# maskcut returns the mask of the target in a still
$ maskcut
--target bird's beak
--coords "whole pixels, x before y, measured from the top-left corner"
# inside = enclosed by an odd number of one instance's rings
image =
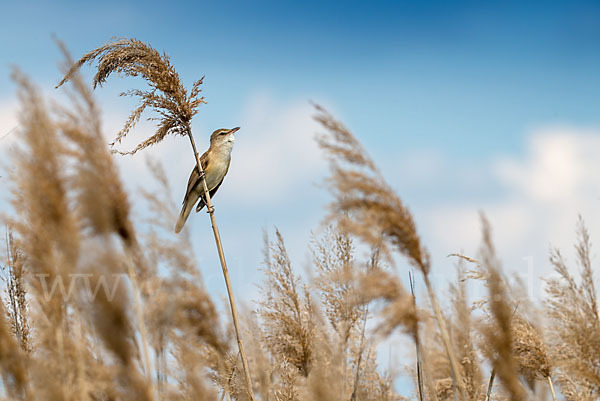
[[[233,133],[237,132],[240,128],[241,127],[236,127],[230,130],[230,134]]]

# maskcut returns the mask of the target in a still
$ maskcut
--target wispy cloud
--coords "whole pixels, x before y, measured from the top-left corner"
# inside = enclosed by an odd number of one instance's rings
[[[228,181],[228,193],[234,197],[252,205],[266,202],[270,204],[283,201],[317,180],[325,173],[325,163],[314,139],[318,126],[312,118],[315,109],[305,100],[295,100],[283,104],[265,94],[259,94],[250,99],[240,119],[242,128],[238,137],[239,145],[234,150],[232,166]]]
[[[438,256],[462,250],[471,253],[476,252],[480,237],[479,210],[484,211],[492,222],[495,242],[508,270],[521,271],[532,266],[536,278],[551,272],[547,257],[549,245],[558,246],[568,252],[573,248],[575,224],[578,214],[582,215],[590,227],[592,237],[600,235],[596,222],[600,220],[600,181],[598,177],[600,161],[596,153],[600,147],[600,131],[587,128],[553,126],[536,129],[528,135],[524,154],[520,157],[512,155],[498,155],[483,165],[471,167],[484,172],[490,185],[499,189],[482,202],[469,201],[469,194],[465,193],[461,201],[448,204],[441,201],[426,214],[426,228],[432,236],[434,249]],[[460,180],[461,174],[454,174],[455,179]],[[473,188],[472,193],[477,193],[477,188]]]

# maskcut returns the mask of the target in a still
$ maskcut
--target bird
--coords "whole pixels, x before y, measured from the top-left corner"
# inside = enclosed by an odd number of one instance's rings
[[[221,185],[229,169],[231,158],[231,154],[235,140],[234,133],[238,131],[241,127],[236,127],[231,129],[219,129],[214,131],[211,136],[209,149],[201,156],[200,161],[211,200]],[[196,207],[196,212],[198,212],[206,205],[206,201],[201,177],[198,170],[198,166],[195,166],[190,175],[181,211],[175,227],[175,233],[179,233],[182,229],[191,211]]]

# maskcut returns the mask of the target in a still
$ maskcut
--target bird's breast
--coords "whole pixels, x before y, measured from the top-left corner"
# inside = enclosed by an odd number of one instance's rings
[[[210,191],[215,188],[223,179],[227,172],[229,167],[230,161],[230,157],[218,157],[211,160],[205,172],[206,176],[207,185]]]

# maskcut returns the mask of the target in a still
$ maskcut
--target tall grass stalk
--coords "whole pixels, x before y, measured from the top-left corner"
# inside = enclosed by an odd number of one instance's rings
[[[246,352],[242,340],[240,331],[238,314],[233,291],[220,236],[209,192],[191,129],[188,124],[186,133],[190,141],[194,154],[197,168],[202,179],[202,183],[208,212],[210,216],[212,228],[223,274],[225,280],[232,317],[239,351],[241,358],[246,381],[248,388],[248,394],[251,400],[254,400],[249,365],[247,359]]]
[[[417,374],[417,386],[419,401],[423,401],[424,399],[423,371],[422,355],[421,348],[420,339],[417,331],[415,338],[415,344],[417,363],[416,362]],[[413,302],[416,307],[416,298],[414,286],[414,277],[412,271],[409,274],[409,279],[411,294],[413,298]]]
[[[241,337],[239,320],[230,278],[219,232],[203,170],[190,126],[192,117],[197,113],[198,106],[206,102],[200,95],[203,78],[195,82],[189,95],[179,78],[166,53],[161,54],[149,45],[134,39],[122,39],[115,40],[89,52],[80,58],[71,68],[57,87],[69,80],[83,64],[98,60],[97,73],[94,78],[94,87],[103,84],[111,73],[143,77],[150,87],[150,91],[134,90],[121,94],[140,98],[140,105],[131,114],[112,144],[120,143],[136,124],[147,107],[161,114],[156,133],[139,144],[134,150],[126,152],[115,151],[122,154],[132,154],[160,142],[169,134],[188,136],[194,154],[196,165],[200,174],[208,211],[227,290],[238,347],[242,362],[249,398],[254,401],[250,372],[246,354]]]
[[[371,246],[379,249],[391,262],[391,252],[396,251],[407,258],[410,263],[421,271],[449,361],[455,401],[465,399],[462,383],[462,377],[458,362],[443,315],[429,277],[431,266],[429,254],[421,242],[412,214],[385,180],[373,161],[351,132],[340,122],[336,120],[320,106],[316,106],[317,114],[315,119],[327,130],[327,134],[323,134],[317,137],[318,145],[327,153],[333,175],[327,180],[335,199],[330,206],[331,211],[330,219],[336,220],[344,230],[361,238]]]

